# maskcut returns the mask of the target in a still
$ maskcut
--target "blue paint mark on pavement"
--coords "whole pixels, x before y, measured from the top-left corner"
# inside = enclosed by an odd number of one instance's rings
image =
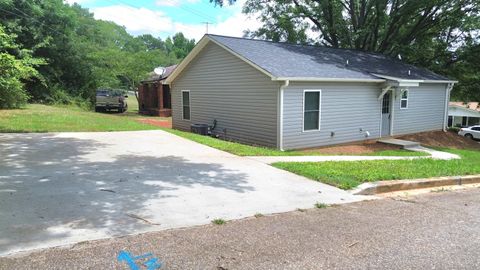
[[[137,270],[144,269],[139,267],[136,261],[148,259],[144,262],[140,264],[145,266],[147,270],[153,270],[160,269],[162,266],[162,262],[159,262],[159,259],[154,257],[152,253],[148,253],[138,256],[133,256],[129,252],[121,250],[118,255],[116,259],[120,262],[126,262],[127,264],[130,268],[130,270]]]

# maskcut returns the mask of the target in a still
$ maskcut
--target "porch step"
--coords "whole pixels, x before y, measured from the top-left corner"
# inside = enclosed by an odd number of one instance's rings
[[[388,144],[400,146],[403,148],[408,148],[419,147],[420,145],[420,143],[411,141],[396,139],[390,138],[386,138],[388,139],[382,139],[378,140],[378,142]]]

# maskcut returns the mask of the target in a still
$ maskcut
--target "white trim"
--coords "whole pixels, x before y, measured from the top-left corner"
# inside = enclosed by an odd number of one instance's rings
[[[182,116],[182,120],[187,121],[191,121],[191,95],[190,90],[181,90],[181,102]],[[189,110],[189,119],[186,119],[184,113],[183,95],[184,92],[188,92],[190,94],[188,95],[189,101],[189,106],[188,104]]]
[[[394,114],[395,102],[396,94],[395,96],[395,91],[392,91],[390,103],[390,132],[389,136],[393,136],[394,135],[393,131],[394,123]]]
[[[288,80],[293,81],[297,81],[318,82],[362,82],[377,83],[381,83],[387,81],[383,79],[363,79],[343,78],[332,78],[312,77],[273,77],[272,80],[275,81],[283,81]]]
[[[382,95],[382,99],[379,100],[380,107],[379,110],[380,114],[379,129],[379,136],[377,137],[382,138],[383,119],[383,97]]]
[[[450,80],[428,80],[404,79],[396,77],[378,74],[372,73],[372,75],[389,80],[391,80],[406,83],[458,83],[458,81]]]
[[[380,117],[379,134],[379,138],[383,138],[384,137],[383,135],[382,133],[383,129],[383,96],[389,91],[391,91],[390,99],[389,103],[390,123],[390,127],[389,134],[386,136],[385,137],[389,137],[392,136],[393,128],[393,111],[392,109],[394,106],[392,99],[395,94],[393,89],[389,89],[389,90],[384,93],[383,92],[382,99],[379,100],[380,108]]]
[[[281,85],[279,89],[278,106],[277,112],[278,116],[278,124],[277,129],[278,127],[277,134],[277,146],[279,150],[283,151],[283,117],[284,111],[283,107],[284,95],[284,89],[289,86],[289,80],[286,80],[283,85]]]
[[[404,110],[408,109],[409,105],[409,89],[402,89],[400,93],[400,105],[399,103],[400,110]],[[406,107],[402,107],[402,101],[405,100],[406,100],[407,104],[407,106]],[[407,98],[405,99],[403,97],[403,93],[407,92],[405,93],[407,93]]]
[[[383,102],[383,96],[393,87],[389,85],[387,86],[384,88],[383,88],[381,93],[378,98],[378,100],[382,100]]]
[[[303,99],[302,110],[302,131],[303,133],[308,132],[317,132],[321,130],[321,112],[322,108],[321,99],[322,90],[320,89],[305,89],[303,92],[303,96],[302,101]],[[306,130],[305,131],[304,126],[305,106],[305,93],[308,92],[318,92],[319,94],[319,102],[318,121],[318,129]]]
[[[450,92],[453,88],[454,87],[454,83],[449,83],[446,88],[445,93],[445,101],[443,125],[443,131],[445,131],[446,133],[448,126],[448,115],[450,96]],[[453,126],[453,121],[452,124]]]

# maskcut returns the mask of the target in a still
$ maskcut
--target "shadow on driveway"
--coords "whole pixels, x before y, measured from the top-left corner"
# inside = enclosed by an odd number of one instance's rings
[[[172,206],[167,200],[178,196],[179,189],[186,190],[194,195],[196,187],[222,189],[230,192],[244,193],[255,189],[247,183],[245,173],[224,168],[221,164],[191,162],[179,156],[144,156],[136,154],[125,154],[126,150],[111,155],[101,152],[113,145],[90,139],[66,138],[59,137],[54,134],[6,136],[0,135],[0,254],[48,242],[59,244],[83,239],[86,234],[94,238],[128,234],[156,225],[157,221],[151,221],[152,209],[167,210],[166,212],[175,213],[175,207],[192,207],[204,200],[201,196],[185,204]]]

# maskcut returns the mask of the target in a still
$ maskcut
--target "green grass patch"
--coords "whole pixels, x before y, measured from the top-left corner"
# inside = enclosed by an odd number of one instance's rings
[[[327,208],[328,206],[328,204],[322,203],[317,202],[317,203],[314,204],[315,208],[322,209]]]
[[[120,131],[147,130],[158,129],[158,127],[138,122],[133,117],[123,116],[120,114],[113,114],[97,113],[85,110],[75,106],[51,106],[36,104],[29,104],[26,108],[13,110],[0,110],[0,132],[59,132],[104,131]]]
[[[412,160],[387,160],[363,161],[317,162],[284,162],[274,163],[273,166],[304,176],[308,178],[345,189],[350,189],[355,187],[362,183],[384,180],[391,180],[408,179],[425,178],[443,176],[470,175],[480,173],[480,151],[451,149],[441,149],[449,152],[460,155],[462,159],[452,160],[416,159]]]
[[[216,225],[222,225],[226,223],[226,221],[222,219],[216,219],[212,220],[212,223]]]
[[[282,151],[272,148],[248,145],[234,142],[227,141],[207,136],[200,135],[189,132],[171,129],[163,129],[163,130],[184,138],[230,153],[241,156],[302,156],[327,155],[318,151]],[[399,150],[388,150],[380,151],[362,155],[396,156],[426,156],[429,154],[422,152],[415,152],[401,149]]]

